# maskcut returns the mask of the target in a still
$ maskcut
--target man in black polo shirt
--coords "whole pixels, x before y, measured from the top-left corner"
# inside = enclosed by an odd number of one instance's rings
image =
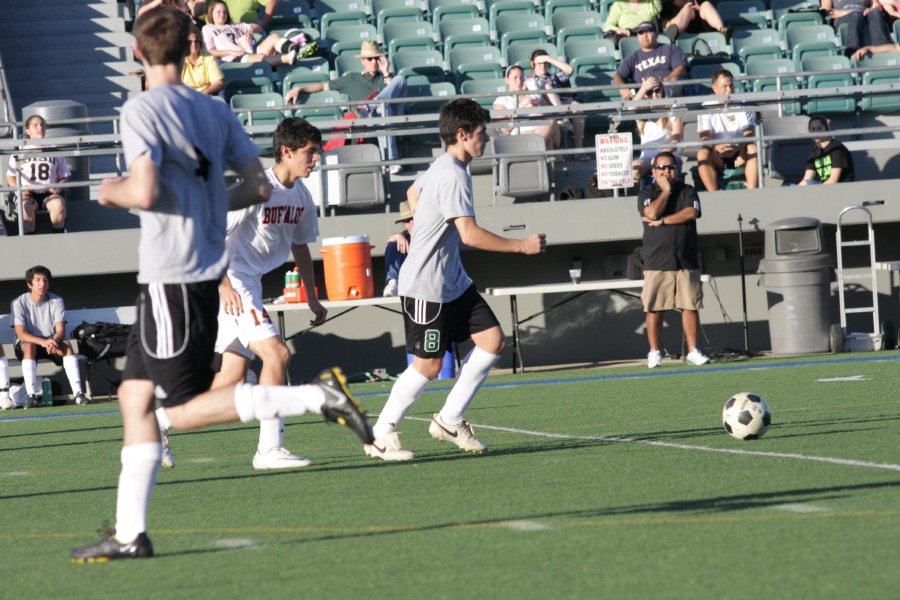
[[[648,369],[662,366],[660,347],[664,310],[678,309],[682,310],[682,324],[689,352],[685,360],[694,365],[703,365],[709,360],[697,347],[699,324],[698,310],[702,307],[702,290],[699,252],[696,221],[701,215],[700,201],[696,189],[679,181],[675,156],[669,152],[661,152],[654,158],[652,168],[656,181],[638,194],[638,207],[644,227],[643,243],[644,281],[642,300],[646,316],[646,327],[650,350],[648,357]]]

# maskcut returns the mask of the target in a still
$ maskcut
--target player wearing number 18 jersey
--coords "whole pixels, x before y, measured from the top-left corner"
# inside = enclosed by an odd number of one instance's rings
[[[23,186],[35,186],[23,190],[22,205],[22,221],[23,229],[26,234],[33,233],[35,229],[35,214],[39,207],[45,207],[49,214],[54,233],[63,233],[66,219],[66,203],[62,190],[54,185],[67,182],[72,175],[64,157],[58,156],[42,156],[35,153],[27,153],[20,156],[10,156],[7,172],[7,184],[14,188],[17,184],[16,172],[19,171],[19,179]],[[29,140],[44,139],[46,132],[46,121],[39,115],[32,115],[26,121],[24,137]],[[38,144],[26,144],[23,149],[40,148]]]
[[[474,434],[470,424],[463,419],[464,412],[505,346],[505,340],[496,318],[466,273],[460,258],[460,243],[486,251],[537,254],[545,250],[544,234],[534,234],[522,240],[500,237],[479,227],[475,221],[471,180],[466,168],[473,159],[482,156],[488,137],[484,126],[490,119],[489,113],[472,100],[458,100],[445,105],[440,111],[439,130],[447,149],[417,181],[420,197],[414,212],[415,223],[408,256],[399,272],[399,293],[402,298],[407,351],[414,355],[413,363],[397,380],[373,430],[376,437],[374,442],[363,447],[367,455],[387,460],[407,460],[414,456],[402,447],[395,429],[431,380],[439,374],[444,353],[450,343],[472,339],[475,346],[464,360],[456,382],[440,412],[433,416],[428,430],[435,439],[452,442],[465,451],[482,452],[487,448]]]
[[[292,387],[239,384],[207,391],[213,378],[212,363],[217,324],[219,285],[228,264],[225,248],[226,212],[267,201],[272,193],[255,148],[228,107],[180,84],[190,24],[185,14],[163,7],[146,12],[135,24],[136,56],[144,62],[148,91],[127,102],[122,111],[122,134],[128,177],[104,180],[98,197],[101,205],[140,209],[139,288],[137,319],[129,339],[126,366],[118,394],[124,429],[115,530],[98,542],[69,552],[74,562],[104,562],[111,559],[152,557],[154,551],[146,532],[147,510],[161,460],[160,428],[154,410],[154,396],[161,399],[167,424],[179,429],[195,429],[219,423],[272,419],[315,412],[353,429],[366,444],[373,438],[361,408],[350,394],[339,368],[323,372],[312,384]],[[242,180],[227,190],[224,181],[225,168],[232,168]]]

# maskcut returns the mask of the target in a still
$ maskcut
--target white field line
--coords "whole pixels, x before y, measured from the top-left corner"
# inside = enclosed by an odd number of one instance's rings
[[[856,467],[888,470],[900,472],[900,464],[879,463],[823,456],[815,456],[792,453],[773,452],[699,446],[654,440],[645,440],[619,437],[597,436],[584,436],[536,431],[506,427],[478,424],[476,428],[545,438],[556,439],[595,441],[615,443],[632,443],[657,447],[670,448],[692,451],[699,451],[749,456],[755,456],[809,461]],[[406,417],[411,420],[430,422],[429,418],[411,417]]]

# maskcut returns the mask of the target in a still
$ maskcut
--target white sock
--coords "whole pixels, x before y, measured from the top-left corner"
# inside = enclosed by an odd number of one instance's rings
[[[26,390],[28,395],[32,396],[36,394],[37,381],[36,366],[36,361],[32,359],[23,359],[21,362],[21,366]]]
[[[161,460],[162,447],[160,443],[153,442],[126,446],[122,447],[121,456],[122,469],[119,477],[116,517],[116,539],[123,544],[132,541],[141,533],[146,531],[146,518],[150,499]]]
[[[166,414],[164,407],[160,406],[155,412],[159,428],[161,432],[167,432],[171,427],[171,423]]]
[[[77,394],[83,392],[82,387],[81,376],[77,357],[73,355],[68,355],[63,357],[63,366],[70,384],[73,394]]]
[[[463,420],[463,414],[480,387],[487,377],[493,365],[499,360],[500,356],[486,352],[476,346],[467,356],[463,362],[456,382],[451,390],[443,407],[440,412],[441,420],[448,425],[459,425]]]
[[[284,386],[269,386],[249,384],[237,384],[234,389],[234,401],[236,410],[242,422],[249,422],[254,420],[271,419],[282,417],[299,416],[310,412],[321,413],[321,407],[325,400],[325,393],[318,385]]]
[[[5,355],[0,358],[0,388],[10,388],[9,367],[8,359]]]
[[[270,450],[283,447],[283,440],[284,418],[276,418],[274,419],[260,419],[260,432],[257,451],[262,454]]]
[[[388,400],[381,412],[377,421],[373,428],[373,432],[376,438],[382,437],[394,431],[407,412],[418,399],[431,380],[417,371],[411,364],[394,383]]]

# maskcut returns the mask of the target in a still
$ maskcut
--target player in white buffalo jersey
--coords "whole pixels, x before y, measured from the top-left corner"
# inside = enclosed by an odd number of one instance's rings
[[[289,118],[280,123],[274,133],[273,143],[276,164],[265,172],[273,192],[267,202],[228,213],[226,245],[230,255],[228,271],[220,286],[219,328],[215,349],[222,357],[221,368],[213,380],[212,389],[243,382],[253,353],[262,359],[262,367],[258,383],[265,385],[280,385],[284,381],[291,353],[263,306],[262,276],[283,265],[289,254],[294,257],[306,290],[315,290],[315,276],[309,247],[318,237],[316,206],[301,179],[308,177],[318,160],[322,138],[319,130],[303,119]],[[309,460],[292,454],[284,448],[283,434],[284,418],[261,419],[257,451],[251,464],[256,469],[269,469],[301,467],[311,464]],[[314,315],[311,325],[316,326],[324,322],[327,312],[315,297],[310,297],[308,304]],[[163,434],[164,452],[162,465],[175,467],[174,457]],[[156,415],[162,426],[165,422],[164,408],[159,408]]]
[[[124,432],[114,530],[96,543],[70,551],[73,562],[84,563],[153,556],[153,547],[146,531],[148,506],[161,461],[160,426],[154,411],[155,397],[160,399],[167,422],[179,429],[196,429],[214,424],[320,413],[328,420],[347,425],[367,444],[374,438],[361,408],[349,393],[345,379],[337,367],[322,373],[309,385],[288,387],[240,384],[209,390],[213,377],[214,343],[218,327],[219,285],[227,269],[227,253],[225,247],[227,212],[267,201],[272,192],[255,149],[228,106],[181,85],[180,76],[188,48],[189,20],[186,15],[165,7],[149,11],[134,24],[135,56],[144,62],[147,91],[126,102],[121,113],[122,143],[129,175],[102,181],[98,201],[105,206],[138,209],[141,222],[138,281],[137,319],[128,341],[127,360],[118,397]],[[225,168],[233,169],[242,181],[226,189]],[[216,499],[205,498],[204,509],[211,510]]]

